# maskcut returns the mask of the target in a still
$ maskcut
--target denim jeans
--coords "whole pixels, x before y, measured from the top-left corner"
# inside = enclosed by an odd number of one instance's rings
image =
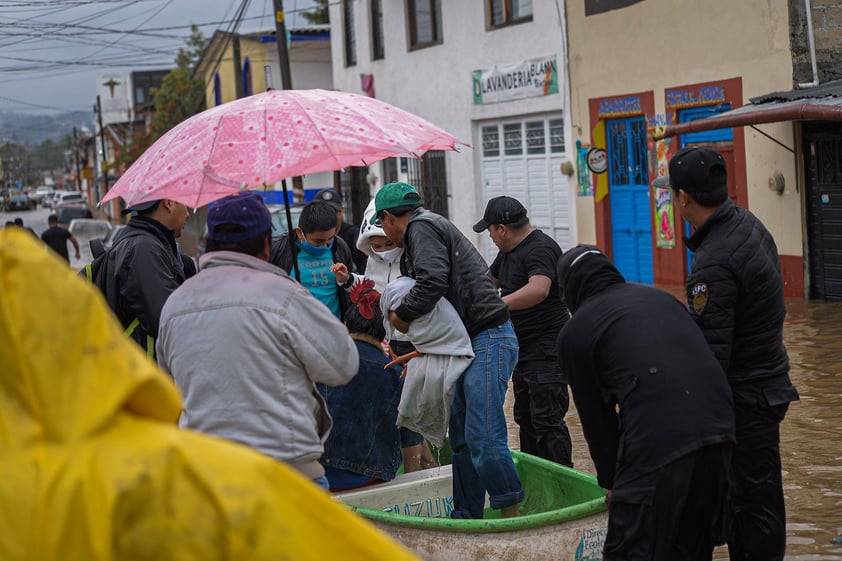
[[[453,518],[482,518],[487,489],[492,508],[499,509],[520,503],[525,495],[508,447],[508,435],[504,406],[507,387],[518,358],[518,344],[511,322],[507,321],[499,326],[481,332],[471,339],[475,358],[459,379],[451,411],[449,435],[453,452],[452,459],[454,502]]]

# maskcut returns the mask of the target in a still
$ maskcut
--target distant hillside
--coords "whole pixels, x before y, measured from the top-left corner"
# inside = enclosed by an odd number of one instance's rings
[[[71,135],[75,126],[80,133],[84,127],[90,131],[94,129],[93,112],[79,111],[72,112],[47,114],[31,114],[12,112],[0,112],[0,145],[9,142],[34,147],[48,139],[58,141],[66,135]]]

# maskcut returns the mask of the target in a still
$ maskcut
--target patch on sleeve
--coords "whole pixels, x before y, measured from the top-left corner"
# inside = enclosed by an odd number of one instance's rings
[[[708,301],[708,288],[706,283],[696,283],[691,289],[690,293],[693,309],[697,315],[701,315]]]

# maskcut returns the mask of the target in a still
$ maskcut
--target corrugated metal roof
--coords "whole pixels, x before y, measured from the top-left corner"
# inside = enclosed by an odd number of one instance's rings
[[[842,80],[836,80],[807,88],[790,90],[790,91],[775,92],[749,99],[753,105],[773,101],[789,101],[803,99],[816,99],[828,97],[842,97]]]

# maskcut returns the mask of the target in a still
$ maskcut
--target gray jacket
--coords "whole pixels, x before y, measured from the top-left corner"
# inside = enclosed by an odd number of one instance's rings
[[[200,273],[188,280],[170,296],[162,311],[157,349],[159,366],[171,374],[185,396],[180,425],[243,443],[290,464],[309,478],[320,477],[325,472],[318,462],[332,423],[323,400],[315,386],[316,382],[331,386],[345,384],[357,374],[358,352],[344,325],[305,289],[272,264],[244,254],[227,251],[208,252],[199,259]]]

